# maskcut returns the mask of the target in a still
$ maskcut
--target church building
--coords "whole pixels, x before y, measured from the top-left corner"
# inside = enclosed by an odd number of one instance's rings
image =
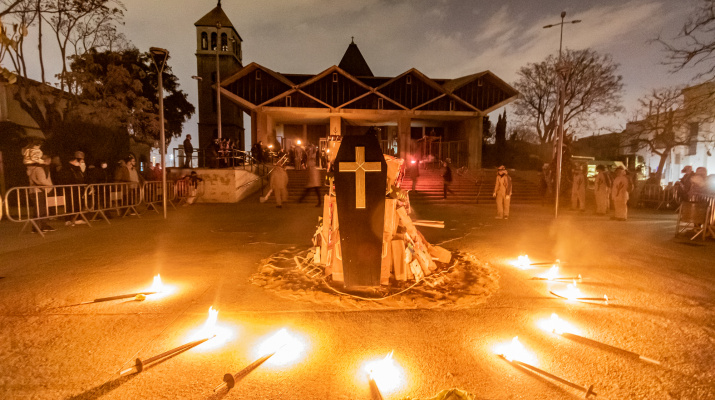
[[[200,81],[199,112],[200,147],[216,136],[215,85],[216,57],[220,58],[220,86],[222,106],[223,137],[242,136],[241,109],[251,115],[251,143],[259,141],[286,149],[299,143],[311,143],[323,149],[328,137],[363,133],[370,127],[375,128],[385,153],[407,158],[442,160],[449,158],[457,165],[477,169],[481,167],[481,154],[483,117],[514,100],[519,92],[488,70],[453,79],[433,79],[413,67],[395,77],[375,76],[354,40],[348,46],[340,62],[314,75],[277,72],[256,63],[242,66],[241,39],[218,2],[218,6],[197,22],[197,59]],[[215,48],[220,40],[220,49]]]

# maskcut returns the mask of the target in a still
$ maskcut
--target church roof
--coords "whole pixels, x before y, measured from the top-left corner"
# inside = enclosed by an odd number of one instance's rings
[[[357,46],[353,41],[348,47],[339,64],[338,67],[352,75],[358,77],[372,77],[374,76],[360,51]]]
[[[220,0],[218,5],[212,10],[197,21],[195,22],[194,26],[210,26],[215,27],[218,21],[224,27],[229,27],[234,28],[232,23],[221,7]]]

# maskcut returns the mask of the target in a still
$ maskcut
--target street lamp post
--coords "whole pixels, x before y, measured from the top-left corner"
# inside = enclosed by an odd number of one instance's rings
[[[560,26],[560,33],[559,56],[557,71],[560,77],[559,100],[559,121],[558,132],[557,155],[556,185],[555,194],[555,218],[558,218],[559,199],[560,193],[562,166],[563,141],[564,135],[564,122],[565,92],[566,76],[568,72],[568,67],[563,63],[562,54],[563,32],[563,27],[565,23],[569,23],[573,24],[581,22],[581,20],[564,21],[567,12],[562,11],[561,16],[561,22],[544,26],[544,29],[556,26]]]
[[[160,145],[162,177],[162,200],[164,219],[167,219],[167,181],[165,155],[166,151],[164,114],[163,97],[163,76],[162,76],[169,54],[168,50],[151,46],[150,52],[158,73],[158,92],[160,123]]]
[[[219,49],[222,44],[221,39],[220,30],[222,26],[220,22],[217,22],[216,26],[217,30],[216,43],[216,49],[215,53],[216,59],[216,75],[217,115],[217,127],[218,139],[221,140],[222,138],[221,108],[221,96],[220,92],[221,84],[220,85],[221,80],[220,76]]]

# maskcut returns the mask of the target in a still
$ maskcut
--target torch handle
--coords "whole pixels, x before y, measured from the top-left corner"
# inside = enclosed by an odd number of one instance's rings
[[[215,335],[210,337],[188,343],[185,344],[164,352],[149,358],[143,361],[144,364],[149,364],[158,360],[169,356],[175,353],[192,348],[201,344],[216,336]]]
[[[140,292],[136,293],[126,294],[114,296],[94,299],[94,300],[90,302],[80,303],[81,304],[85,304],[103,302],[122,299],[135,297],[136,296],[141,294],[142,295],[148,295],[155,294],[158,292]]]
[[[592,392],[592,390],[583,386],[577,384],[552,374],[539,368],[534,366],[517,360],[510,361],[511,362],[528,369],[548,377],[554,380],[571,387],[582,391],[587,393]]]
[[[384,400],[382,395],[375,381],[371,376],[369,379],[369,384],[371,395],[371,399],[374,400]]]
[[[228,373],[224,375],[224,382],[220,384],[214,388],[214,392],[218,391],[226,387],[231,390],[235,386],[236,382],[240,380],[246,376],[251,372],[261,365],[275,354],[277,352],[272,352],[274,353],[267,354],[256,360],[235,374]]]

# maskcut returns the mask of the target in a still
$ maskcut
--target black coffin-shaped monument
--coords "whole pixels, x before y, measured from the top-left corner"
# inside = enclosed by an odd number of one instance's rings
[[[344,281],[345,287],[372,286],[379,286],[380,280],[385,204],[387,167],[377,138],[373,135],[343,136],[334,164],[335,173],[334,178],[339,221]]]

